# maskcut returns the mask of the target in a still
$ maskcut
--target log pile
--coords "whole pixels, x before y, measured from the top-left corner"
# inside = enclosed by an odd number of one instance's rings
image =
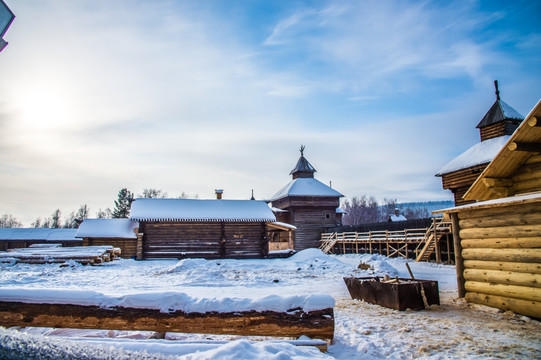
[[[112,246],[83,246],[79,247],[69,247],[65,248],[59,247],[35,247],[12,249],[6,252],[0,252],[0,262],[9,262],[38,264],[57,263],[64,263],[71,260],[83,264],[99,264],[118,259],[120,254],[120,249]]]

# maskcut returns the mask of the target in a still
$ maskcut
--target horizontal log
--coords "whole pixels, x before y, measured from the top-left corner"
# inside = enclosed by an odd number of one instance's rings
[[[541,212],[541,203],[526,204],[514,205],[510,205],[502,203],[490,208],[480,209],[466,210],[458,212],[458,216],[460,220],[467,219],[482,217],[489,217],[501,215],[505,216],[511,213],[516,214],[535,214]]]
[[[541,249],[498,249],[476,248],[471,248],[462,250],[462,257],[466,260],[500,261],[509,262],[530,263],[541,263]]]
[[[511,213],[489,216],[481,218],[472,218],[460,220],[459,223],[461,229],[476,228],[486,228],[504,226],[531,225],[541,224],[541,211],[528,214],[517,214]]]
[[[306,313],[300,310],[283,313],[269,311],[263,312],[250,311],[246,312],[218,313],[185,313],[181,311],[165,313],[153,309],[121,308],[106,309],[95,306],[88,306],[57,304],[35,304],[11,302],[0,302],[0,325],[5,327],[18,326],[73,328],[88,329],[135,330],[146,331],[237,335],[298,337],[304,335],[312,338],[329,340],[333,338],[334,332],[334,316],[332,308],[325,309]]]
[[[541,288],[529,287],[514,285],[495,284],[473,281],[465,281],[465,288],[467,292],[475,292],[519,299],[541,302]]]
[[[468,292],[465,297],[468,302],[496,308],[506,311],[510,311],[531,317],[537,318],[541,318],[541,302],[535,301],[518,299],[502,296],[491,295],[472,292]]]
[[[522,273],[541,274],[541,263],[526,263],[514,262],[492,261],[468,260],[464,260],[463,264],[466,269],[478,269],[493,270],[510,271]]]
[[[496,238],[474,239],[465,239],[461,241],[462,248],[521,248],[525,249],[532,248],[541,248],[541,237],[527,237],[523,238]]]
[[[469,281],[488,282],[496,284],[519,285],[517,286],[536,287],[541,288],[541,274],[534,274],[514,272],[508,271],[490,270],[468,269],[464,269],[464,278]]]
[[[517,181],[514,185],[514,189],[516,193],[532,192],[533,191],[539,190],[541,187],[541,179],[539,178],[534,178],[529,180]]]
[[[527,124],[531,127],[541,127],[541,117],[532,116],[531,118],[527,120]]]
[[[459,233],[461,239],[495,238],[512,237],[525,237],[536,236],[541,237],[541,224],[536,224],[532,225],[528,225],[506,226],[495,227],[477,228],[461,229]]]
[[[514,151],[524,152],[539,153],[541,152],[541,144],[537,142],[524,142],[514,141],[509,143],[508,148],[509,150]]]

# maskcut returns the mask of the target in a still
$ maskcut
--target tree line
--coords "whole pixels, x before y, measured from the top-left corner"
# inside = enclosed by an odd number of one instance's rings
[[[382,204],[378,203],[374,196],[360,195],[362,196],[355,196],[350,199],[346,199],[342,205],[342,209],[347,213],[343,215],[342,221],[344,225],[355,225],[376,223],[389,221],[389,215],[390,215],[395,213],[395,209],[399,209],[401,215],[403,215],[408,220],[424,218],[429,218],[429,211],[424,207],[405,207],[397,203],[397,199],[389,199],[385,198]]]
[[[31,223],[30,227],[39,228],[78,228],[80,222],[90,216],[90,210],[87,204],[83,204],[76,210],[70,212],[66,217],[62,218],[62,211],[59,209],[54,210],[50,216],[42,218],[38,217],[35,221]],[[113,208],[99,209],[96,213],[96,218],[128,218],[130,213],[131,204],[135,197],[133,193],[126,188],[122,188],[118,193],[117,198],[114,202]],[[5,214],[0,217],[0,228],[18,228],[24,225],[10,214]],[[159,189],[151,188],[145,188],[142,193],[137,195],[137,197],[146,198],[169,198],[168,193]],[[198,199],[198,195],[191,196],[183,192],[176,197],[185,199],[192,198]]]

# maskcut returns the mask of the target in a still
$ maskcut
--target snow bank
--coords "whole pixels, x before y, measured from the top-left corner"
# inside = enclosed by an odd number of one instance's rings
[[[263,312],[264,311],[289,312],[293,309],[301,309],[306,312],[334,307],[334,298],[328,295],[319,294],[286,296],[270,295],[259,298],[235,298],[231,297],[215,298],[196,298],[180,292],[149,292],[125,295],[116,297],[89,290],[57,289],[4,288],[0,290],[0,301],[11,302],[54,304],[68,304],[88,306],[99,306],[105,308],[119,307],[153,309],[157,309],[163,312],[183,311],[189,313],[201,313],[214,312],[223,313],[247,311]]]

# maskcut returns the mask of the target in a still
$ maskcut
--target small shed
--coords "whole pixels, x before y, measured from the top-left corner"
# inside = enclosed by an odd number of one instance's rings
[[[120,257],[127,258],[135,258],[137,254],[137,238],[139,223],[128,219],[85,219],[80,225],[75,236],[83,240],[83,246],[93,246],[110,245],[121,249]]]
[[[218,199],[214,200],[186,199],[151,199],[141,198],[132,202],[130,219],[140,223],[138,240],[141,251],[138,257],[148,259],[198,257],[211,259],[216,258],[262,258],[268,253],[268,224],[276,222],[276,218],[266,202],[253,200],[226,200]]]
[[[442,185],[443,189],[451,190],[454,196],[456,206],[472,203],[473,201],[462,198],[466,192],[474,182],[509,139],[509,137],[518,127],[524,117],[500,98],[497,81],[495,81],[496,93],[496,100],[478,124],[481,142],[474,145],[441,168],[435,176],[442,177]]]
[[[81,246],[81,240],[75,237],[77,229],[51,228],[0,228],[0,251],[7,251],[8,249],[21,248],[25,248],[35,244],[42,244],[53,243],[62,244],[63,247],[76,246]]]
[[[463,197],[473,203],[435,212],[442,213],[451,218],[456,255],[456,265],[459,296],[464,297],[471,302],[511,311],[541,319],[541,102],[540,100],[517,130],[512,134],[506,143]]]

